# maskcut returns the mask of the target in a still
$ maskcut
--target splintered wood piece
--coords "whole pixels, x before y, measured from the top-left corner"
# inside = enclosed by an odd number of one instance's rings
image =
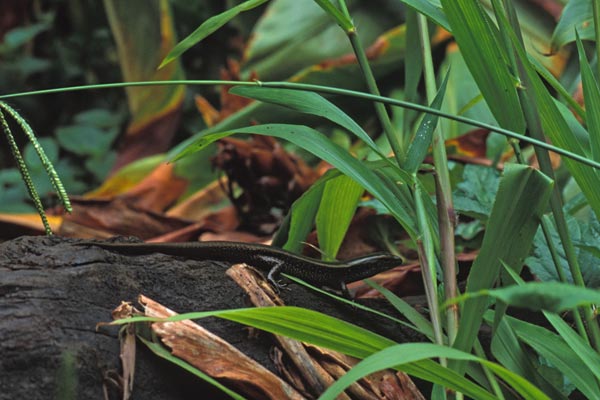
[[[275,339],[281,349],[274,352],[274,360],[283,376],[300,392],[312,396],[317,397],[337,379],[359,362],[359,360],[334,351],[307,344],[281,336],[274,335]],[[424,400],[423,396],[406,373],[389,370],[385,370],[370,375],[356,382],[346,389],[346,393],[339,394],[338,399],[399,399]],[[254,305],[258,307],[269,307],[283,305],[283,301],[266,281],[261,273],[242,264],[231,266],[227,273],[247,294]]]
[[[157,322],[152,324],[152,329],[164,344],[170,348],[173,355],[184,360],[198,369],[230,386],[239,393],[249,398],[262,399],[301,399],[305,398],[284,381],[222,339],[192,321],[187,320],[174,322]],[[145,315],[151,317],[166,318],[177,314],[173,311],[144,296],[139,296],[139,303],[143,305]]]

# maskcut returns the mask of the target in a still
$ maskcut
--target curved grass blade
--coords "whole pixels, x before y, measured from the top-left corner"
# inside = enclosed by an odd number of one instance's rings
[[[490,297],[512,306],[526,308],[535,311],[547,311],[559,313],[571,310],[577,307],[596,304],[600,304],[600,292],[594,289],[590,289],[560,282],[531,282],[521,285],[516,285],[495,289],[484,289],[473,292],[469,292],[448,301],[444,304],[446,306],[482,297]]]
[[[260,87],[256,86],[235,86],[229,90],[230,93],[289,108],[297,111],[322,117],[327,119],[346,129],[360,139],[379,155],[384,159],[387,157],[381,152],[376,144],[360,125],[359,125],[338,107],[317,93],[304,91]]]
[[[325,185],[318,211],[315,218],[319,246],[328,260],[334,260],[345,236],[356,210],[360,198],[364,191],[363,187],[344,174],[338,177],[328,181]]]
[[[501,271],[501,262],[520,268],[523,264],[524,258],[528,255],[531,244],[539,223],[539,217],[545,212],[553,184],[547,177],[531,167],[521,165],[507,164],[499,186],[479,255],[473,264],[467,282],[467,292],[475,292],[479,290],[492,288]],[[453,346],[466,352],[470,351],[479,330],[482,318],[487,306],[486,298],[478,298],[467,302],[464,306],[457,338]]]
[[[506,318],[501,318],[500,322],[495,325],[495,332],[492,339],[491,350],[495,360],[500,364],[530,381],[535,383],[537,387],[542,390],[553,399],[558,400],[560,399],[567,400],[567,397],[553,384],[561,384],[554,381],[550,382],[545,376],[540,373],[540,364],[537,356],[527,349],[519,340],[512,326],[508,323]],[[496,312],[494,317],[498,319],[497,314],[504,316],[504,310]],[[551,360],[549,360],[553,366],[557,365]],[[491,324],[494,322],[487,320]]]
[[[507,54],[503,51],[504,47],[500,41],[497,29],[483,9],[480,3],[470,0],[441,0],[446,16],[449,21],[454,36],[464,57],[465,62],[479,87],[494,116],[501,126],[506,127],[517,132],[523,132],[525,128],[525,122],[517,92],[517,82],[508,69],[509,62]]]
[[[575,386],[579,390],[588,398],[596,398],[600,392],[600,388],[594,376],[588,367],[581,359],[577,352],[568,345],[565,339],[543,327],[510,317],[506,316],[503,320],[507,322],[521,341],[522,341],[535,350],[539,355],[547,360],[570,380]],[[595,354],[596,362],[600,361],[598,355],[591,347],[586,346],[585,353],[591,353]],[[599,364],[595,364],[595,370],[598,371]],[[577,337],[581,338],[575,333]]]
[[[363,360],[337,381],[319,398],[323,400],[332,400],[352,383],[369,374],[387,368],[397,368],[411,374],[410,367],[414,366],[426,359],[442,357],[450,359],[479,362],[489,368],[504,380],[525,399],[550,399],[546,395],[525,379],[499,365],[452,348],[428,343],[409,343],[389,347]],[[435,377],[430,381],[452,389],[453,389],[473,398],[480,399],[497,399],[494,395],[477,385],[462,377],[455,372],[438,364],[434,363],[429,372]]]
[[[178,57],[187,50],[214,32],[242,12],[247,11],[259,6],[269,0],[248,0],[219,14],[208,19],[203,23],[197,29],[184,39],[177,44],[167,55],[158,67],[160,69]]]
[[[177,155],[176,159],[183,157],[188,154],[198,151],[209,144],[221,138],[237,133],[255,134],[273,136],[287,140],[303,148],[337,168],[343,173],[353,179],[382,202],[382,203],[403,227],[411,238],[417,239],[417,230],[413,216],[414,212],[411,204],[396,197],[390,188],[379,178],[377,174],[351,155],[344,149],[330,141],[326,136],[311,128],[300,125],[274,124],[265,124],[256,126],[237,129],[231,131],[212,133],[202,136]],[[409,182],[399,182],[407,184]]]
[[[364,358],[382,350],[391,349],[393,358],[372,357],[378,364],[377,371],[382,364],[386,364],[382,368],[393,367],[405,361],[401,369],[412,375],[455,389],[479,399],[495,399],[492,395],[484,389],[452,371],[428,359],[440,356],[450,356],[473,361],[485,362],[487,367],[493,370],[527,399],[532,398],[529,393],[537,394],[539,399],[546,399],[546,397],[521,378],[515,376],[496,364],[481,360],[466,353],[442,346],[420,343],[397,345],[389,339],[354,325],[312,310],[295,307],[284,306],[201,312],[182,314],[165,319],[145,317],[135,317],[113,321],[109,325],[118,325],[137,322],[158,322],[177,321],[215,316],[258,328],[270,332],[335,350],[355,357]],[[349,378],[343,377],[344,385]]]

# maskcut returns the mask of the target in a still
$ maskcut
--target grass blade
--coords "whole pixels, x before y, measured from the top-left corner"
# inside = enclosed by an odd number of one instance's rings
[[[509,61],[494,25],[479,3],[471,0],[441,0],[444,10],[452,28],[452,32],[460,48],[462,54],[490,109],[501,126],[517,132],[523,132],[525,128],[525,123],[516,89],[517,83],[507,68]]]
[[[192,33],[177,44],[167,55],[158,67],[160,69],[178,57],[190,48],[214,32],[242,12],[247,11],[259,6],[269,0],[248,0],[242,3],[208,19],[204,22]]]
[[[211,133],[201,137],[183,150],[178,157],[198,151],[209,144],[221,138],[229,136],[235,133],[241,133],[267,135],[285,139],[303,148],[329,163],[354,180],[373,195],[378,198],[403,227],[412,238],[417,238],[417,233],[412,205],[400,198],[397,198],[387,184],[380,179],[377,174],[351,155],[344,149],[330,141],[326,136],[311,128],[300,125],[274,124],[266,124],[251,127],[241,128],[225,132]]]
[[[522,266],[523,260],[528,255],[539,221],[539,217],[545,212],[553,183],[547,177],[531,167],[511,164],[507,164],[502,178],[499,185],[498,191],[490,217],[479,255],[473,264],[467,282],[467,292],[472,292],[493,287],[500,273],[501,261],[514,266]],[[483,315],[487,307],[487,302],[485,298],[470,300],[463,307],[459,330],[454,346],[464,351],[470,351],[479,329]]]

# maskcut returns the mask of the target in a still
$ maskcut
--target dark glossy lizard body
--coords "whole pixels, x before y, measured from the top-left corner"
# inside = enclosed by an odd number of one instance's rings
[[[340,289],[346,293],[346,283],[357,281],[374,275],[402,264],[402,258],[386,253],[378,253],[339,262],[327,262],[292,253],[278,248],[259,244],[238,242],[220,241],[169,243],[124,243],[94,242],[78,242],[79,244],[96,246],[125,255],[142,255],[154,253],[159,253],[192,259],[220,261],[230,263],[246,263],[264,271],[268,271],[268,278],[271,283],[279,287],[276,280],[278,273],[285,273],[301,279],[318,286]]]

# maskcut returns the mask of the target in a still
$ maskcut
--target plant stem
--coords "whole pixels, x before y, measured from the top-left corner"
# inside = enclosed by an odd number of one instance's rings
[[[445,299],[448,300],[457,296],[456,267],[454,232],[455,213],[453,204],[444,137],[439,125],[434,129],[432,145],[435,171],[436,194],[440,240],[440,261],[443,274]],[[428,27],[426,18],[420,13],[417,17],[419,28],[422,52],[426,92],[428,104],[432,102],[436,95],[437,89],[431,51]],[[447,309],[446,316],[448,343],[450,347],[455,340],[458,329],[458,305],[455,304]]]
[[[359,39],[356,26],[353,23],[351,28],[344,30],[349,39],[362,72],[369,91],[372,95],[380,96],[379,90],[365,51]],[[406,156],[403,141],[399,138],[394,129],[384,104],[378,102],[374,104],[376,113],[386,136],[394,153],[394,155],[399,167],[402,167]],[[345,0],[338,0],[341,13],[345,16],[348,21],[352,20],[348,10],[347,5]]]
[[[378,102],[374,104],[376,113],[386,136],[394,153],[395,158],[398,163],[399,167],[403,166],[406,155],[402,140],[397,135],[394,129],[384,104]],[[368,89],[371,94],[379,96],[380,93],[363,47],[357,35],[356,28],[346,32],[351,43],[364,76]]]
[[[440,316],[437,286],[436,261],[434,246],[430,228],[422,197],[424,194],[421,189],[420,181],[414,180],[414,195],[417,217],[417,221],[421,235],[421,239],[417,241],[417,245],[423,281],[436,343],[444,346],[444,336]],[[445,366],[447,361],[440,358],[440,363]]]
[[[182,85],[225,85],[254,86],[294,90],[310,91],[314,92],[352,97],[401,107],[421,112],[428,113],[452,120],[499,133],[509,138],[513,138],[556,153],[597,169],[600,169],[600,162],[589,159],[583,156],[552,145],[545,141],[539,140],[517,133],[513,131],[465,117],[452,115],[430,107],[418,104],[363,92],[318,85],[287,82],[266,82],[256,81],[250,82],[215,80],[166,80],[164,81],[150,81],[122,82],[103,84],[74,86],[0,95],[0,100],[4,99],[46,94],[97,89],[118,88],[122,87],[137,86]]]

